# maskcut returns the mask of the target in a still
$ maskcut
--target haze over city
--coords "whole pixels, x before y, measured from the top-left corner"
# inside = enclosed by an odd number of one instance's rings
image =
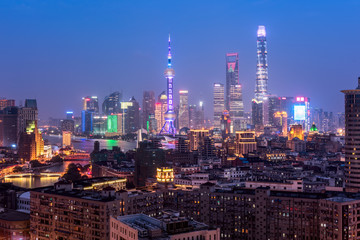
[[[254,95],[256,64],[256,33],[258,25],[265,25],[267,33],[269,73],[268,92],[281,96],[306,96],[310,98],[312,107],[320,107],[328,111],[343,112],[343,95],[340,90],[354,87],[353,81],[359,73],[358,67],[360,62],[358,55],[360,48],[356,41],[360,37],[358,15],[360,5],[358,1],[329,1],[164,1],[1,1],[0,9],[0,80],[7,85],[0,90],[0,96],[14,99],[19,103],[27,98],[37,98],[41,119],[51,117],[63,117],[67,110],[73,110],[79,117],[82,106],[81,97],[97,95],[101,104],[105,96],[116,90],[123,91],[123,101],[133,96],[141,103],[143,90],[154,90],[156,95],[167,89],[163,74],[167,55],[167,35],[171,33],[172,43],[173,66],[176,71],[175,82],[175,92],[181,89],[189,90],[189,103],[197,104],[200,100],[204,101],[206,117],[212,118],[212,83],[217,82],[225,83],[225,53],[230,52],[239,52],[239,79],[243,87],[243,98],[245,111],[250,111],[250,102]],[[177,93],[174,98],[177,105],[178,99]]]

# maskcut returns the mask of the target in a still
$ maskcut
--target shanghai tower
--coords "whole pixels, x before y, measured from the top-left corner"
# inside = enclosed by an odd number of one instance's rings
[[[253,125],[258,126],[262,126],[264,122],[264,102],[267,98],[268,92],[267,84],[268,86],[268,73],[267,52],[267,48],[266,35],[265,26],[259,26],[257,33],[257,59],[256,76],[255,97],[252,101],[252,117]]]
[[[267,95],[268,91],[267,92],[268,73],[267,54],[267,50],[266,35],[265,26],[260,26],[258,27],[257,36],[257,61],[256,78],[255,99],[258,101],[263,101],[264,99]]]

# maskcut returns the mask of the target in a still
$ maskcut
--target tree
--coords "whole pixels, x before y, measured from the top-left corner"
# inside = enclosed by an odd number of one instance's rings
[[[15,173],[24,171],[22,170],[24,169],[20,166],[15,166],[13,169],[14,174]]]
[[[78,168],[74,163],[72,163],[68,165],[67,171],[63,176],[64,179],[73,181],[80,180],[81,178],[80,170]]]

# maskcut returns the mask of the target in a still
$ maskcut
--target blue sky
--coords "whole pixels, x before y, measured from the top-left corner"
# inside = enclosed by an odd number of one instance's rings
[[[37,98],[41,117],[65,117],[65,110],[74,110],[77,115],[81,108],[81,97],[88,95],[98,95],[101,101],[108,94],[117,90],[123,91],[124,99],[134,96],[141,103],[143,90],[154,90],[157,96],[167,86],[162,73],[166,67],[168,32],[172,35],[173,65],[176,73],[174,90],[189,89],[190,103],[196,104],[201,100],[205,102],[207,117],[212,115],[212,83],[217,82],[225,83],[225,52],[239,52],[239,77],[243,88],[245,109],[250,110],[250,101],[254,94],[256,62],[256,31],[258,25],[266,25],[268,42],[269,76],[269,88],[272,94],[283,96],[306,96],[311,98],[311,105],[335,112],[343,111],[343,96],[340,90],[355,88],[360,74],[359,46],[360,28],[359,14],[360,1],[296,1],[280,0],[244,1],[234,0],[218,1],[186,0],[180,1],[162,0],[142,1],[126,0],[106,1],[30,1],[1,0],[0,8],[0,96],[15,99],[19,102],[26,98]]]

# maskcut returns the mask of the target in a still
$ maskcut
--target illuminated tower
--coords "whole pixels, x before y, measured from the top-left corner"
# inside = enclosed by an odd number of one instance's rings
[[[268,92],[267,88],[268,80],[268,73],[267,54],[266,35],[265,26],[259,26],[257,33],[257,61],[256,76],[255,97],[252,101],[252,121],[255,126],[262,126],[264,123],[264,103],[267,99]]]
[[[258,101],[263,101],[266,96],[267,96],[268,92],[267,86],[268,84],[268,71],[267,54],[267,50],[266,35],[265,26],[260,26],[258,27],[257,36],[257,63],[256,78],[255,99]]]
[[[175,71],[172,67],[171,60],[171,51],[170,40],[170,36],[169,34],[168,59],[168,65],[166,70],[165,70],[164,74],[167,80],[167,111],[165,114],[165,123],[162,128],[160,132],[160,134],[169,134],[175,136],[176,132],[175,126],[174,123],[175,119],[175,115],[173,103],[173,79],[175,75]]]

